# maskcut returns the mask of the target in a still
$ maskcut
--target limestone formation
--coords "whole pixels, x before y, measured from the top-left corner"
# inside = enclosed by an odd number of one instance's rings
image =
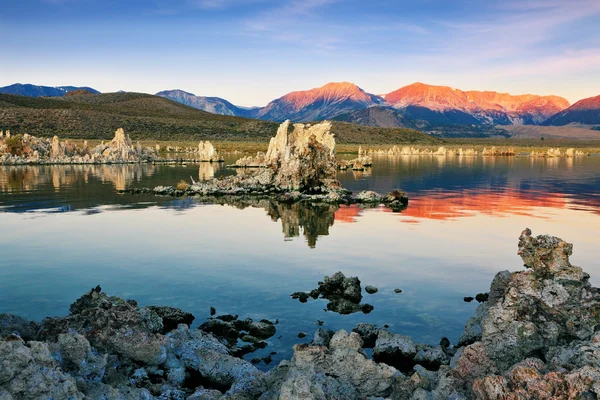
[[[108,144],[102,143],[94,148],[90,149],[86,140],[81,148],[66,140],[61,142],[56,135],[51,139],[37,138],[27,134],[20,136],[21,144],[16,151],[7,150],[5,146],[0,147],[0,164],[28,164],[32,163],[51,164],[82,164],[105,163],[133,163],[159,160],[152,149],[144,149],[139,142],[134,146],[129,138],[121,128],[115,132],[115,138]]]
[[[51,154],[50,157],[53,158],[59,158],[63,156],[64,156],[64,149],[61,148],[61,145],[58,136],[54,136],[52,140]]]
[[[210,162],[221,161],[221,159],[213,145],[209,141],[201,142],[200,140],[197,151],[198,153],[198,157],[200,161],[208,161]]]

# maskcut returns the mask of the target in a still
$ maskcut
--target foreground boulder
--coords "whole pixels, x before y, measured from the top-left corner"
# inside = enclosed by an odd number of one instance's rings
[[[368,358],[362,351],[362,341],[359,335],[341,330],[332,337],[328,347],[303,345],[295,345],[294,354],[290,362],[283,362],[271,372],[268,378],[269,389],[261,396],[261,400],[280,399],[360,399],[371,397],[386,396],[392,392],[392,388],[397,372],[394,368],[383,364],[378,364]]]

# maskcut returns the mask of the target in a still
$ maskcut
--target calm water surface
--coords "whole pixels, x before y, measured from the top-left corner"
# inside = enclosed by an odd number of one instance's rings
[[[0,168],[0,313],[14,313],[37,321],[46,316],[67,315],[69,305],[89,288],[100,284],[107,293],[137,300],[143,305],[172,305],[194,313],[197,325],[208,316],[211,305],[220,313],[234,313],[243,317],[279,319],[278,332],[264,351],[251,354],[249,358],[277,351],[276,361],[290,356],[299,331],[306,332],[308,342],[321,319],[326,329],[350,329],[358,322],[389,324],[392,330],[428,343],[437,343],[442,335],[455,343],[477,303],[464,303],[462,297],[486,291],[496,271],[520,269],[521,261],[516,255],[518,234],[527,226],[536,234],[549,233],[575,243],[572,261],[591,274],[593,284],[600,284],[598,229],[600,225],[600,156],[577,159],[385,157],[379,157],[368,172],[342,172],[338,177],[349,190],[375,190],[383,193],[400,187],[410,193],[410,206],[401,213],[391,213],[386,208],[364,209],[357,207],[279,205],[267,200],[256,204],[204,205],[191,200],[115,194],[117,189],[173,184],[182,179],[204,179],[236,173],[219,165],[27,166]],[[288,296],[294,291],[314,289],[320,279],[340,270],[380,289],[375,295],[364,294],[364,301],[375,306],[373,313],[342,316],[323,310],[327,302],[320,300],[302,304]],[[394,288],[403,288],[403,294],[394,294]]]

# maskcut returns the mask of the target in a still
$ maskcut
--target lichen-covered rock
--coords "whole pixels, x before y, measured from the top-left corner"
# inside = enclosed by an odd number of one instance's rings
[[[538,359],[527,359],[510,368],[503,376],[493,375],[476,380],[473,385],[473,391],[477,399],[502,400],[552,400],[597,398],[597,394],[600,393],[600,366],[587,366],[570,373],[551,371],[547,373],[544,362]]]

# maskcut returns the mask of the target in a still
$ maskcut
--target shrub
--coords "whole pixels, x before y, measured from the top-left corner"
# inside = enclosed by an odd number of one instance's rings
[[[22,140],[22,135],[14,135],[16,136],[12,136],[9,138],[5,139],[6,151],[11,154],[19,156],[23,155],[24,148]]]
[[[189,186],[185,181],[181,180],[180,180],[178,184],[176,185],[176,189],[179,190],[186,190]]]

